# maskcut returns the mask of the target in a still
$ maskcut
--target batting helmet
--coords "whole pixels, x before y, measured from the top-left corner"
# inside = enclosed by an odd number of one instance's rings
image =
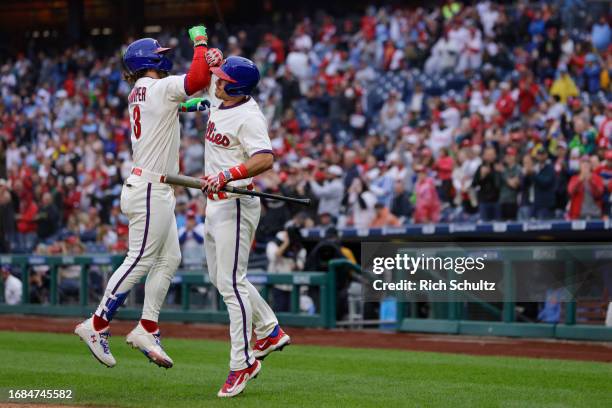
[[[123,56],[124,67],[132,74],[145,69],[153,69],[166,72],[170,71],[172,67],[172,61],[164,55],[170,48],[161,47],[158,41],[152,38],[144,38],[132,42],[127,48]]]
[[[231,96],[250,95],[259,81],[260,75],[257,67],[252,61],[246,58],[237,56],[232,56],[227,58],[221,67],[214,67],[210,69],[216,76],[228,82],[224,89],[227,94]]]

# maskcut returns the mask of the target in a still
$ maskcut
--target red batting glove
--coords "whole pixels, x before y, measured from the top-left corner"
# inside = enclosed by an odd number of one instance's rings
[[[214,176],[207,176],[207,187],[208,192],[213,193],[217,193],[222,190],[225,186],[232,179],[228,179],[229,171],[225,170]]]
[[[217,193],[222,190],[230,181],[235,180],[243,179],[248,177],[248,172],[244,164],[240,164],[229,169],[221,171],[215,176],[207,175],[203,177],[204,181],[207,191],[213,193]]]
[[[223,55],[221,51],[217,48],[209,48],[205,55],[206,61],[210,68],[211,67],[217,67],[221,65],[223,61]]]

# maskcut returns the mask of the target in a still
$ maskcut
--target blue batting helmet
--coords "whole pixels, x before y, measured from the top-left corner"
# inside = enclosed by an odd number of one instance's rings
[[[172,67],[172,61],[164,55],[170,48],[161,47],[158,41],[152,38],[144,38],[132,42],[127,48],[123,56],[123,61],[126,68],[131,74],[146,69],[151,69],[169,72]]]
[[[224,89],[227,94],[231,96],[250,95],[258,83],[260,78],[259,70],[252,61],[246,58],[237,56],[232,56],[227,58],[221,67],[215,67],[210,70],[218,77],[228,82]]]

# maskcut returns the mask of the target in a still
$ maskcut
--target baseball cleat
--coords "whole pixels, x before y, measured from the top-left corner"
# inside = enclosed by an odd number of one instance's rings
[[[102,364],[108,367],[112,367],[116,365],[116,361],[112,354],[111,355],[108,339],[110,336],[110,331],[108,327],[100,331],[96,331],[93,326],[92,318],[89,318],[76,326],[74,333],[79,336],[81,340],[85,342],[93,356]]]
[[[263,360],[266,356],[275,351],[281,351],[286,346],[291,344],[291,340],[289,336],[281,329],[279,325],[276,325],[274,329],[270,335],[262,339],[257,340],[253,348],[254,357],[258,360]]]
[[[126,336],[126,343],[134,348],[138,349],[148,358],[150,362],[154,363],[160,367],[167,368],[171,368],[173,365],[173,361],[165,352],[162,346],[160,338],[160,333],[159,329],[153,333],[149,333],[140,323]]]
[[[224,385],[219,391],[217,395],[219,397],[233,397],[241,393],[246,387],[249,380],[256,378],[261,369],[262,364],[256,359],[254,363],[251,367],[242,370],[234,371],[230,371],[227,379]]]

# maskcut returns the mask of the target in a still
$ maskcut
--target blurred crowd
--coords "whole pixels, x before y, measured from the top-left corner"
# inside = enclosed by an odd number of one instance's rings
[[[610,82],[612,67],[610,15],[585,12],[579,2],[520,2],[510,7],[487,1],[470,4],[449,1],[433,8],[370,7],[359,17],[334,18],[322,11],[260,35],[245,29],[230,36],[212,35],[209,43],[222,49],[225,55],[243,55],[254,59],[263,75],[256,96],[268,121],[276,161],[274,170],[256,179],[259,189],[312,198],[316,205],[308,209],[277,201],[265,201],[257,239],[261,247],[277,238],[280,230],[315,226],[369,228],[417,223],[503,220],[608,218],[612,188],[612,102]],[[127,39],[112,56],[99,55],[93,47],[72,47],[59,54],[33,49],[2,63],[0,73],[0,252],[62,253],[68,245],[78,245],[85,252],[126,250],[127,222],[118,205],[122,184],[131,170],[130,126],[126,108],[129,87],[121,78],[121,52],[132,39]],[[206,202],[198,190],[177,189],[177,217],[182,243],[193,255],[203,250],[202,229]],[[201,176],[204,162],[203,136],[207,118],[199,113],[182,114],[181,172]],[[185,72],[192,54],[186,34],[168,31],[155,36],[174,50],[174,72]],[[287,240],[279,239],[278,247],[290,247]]]

